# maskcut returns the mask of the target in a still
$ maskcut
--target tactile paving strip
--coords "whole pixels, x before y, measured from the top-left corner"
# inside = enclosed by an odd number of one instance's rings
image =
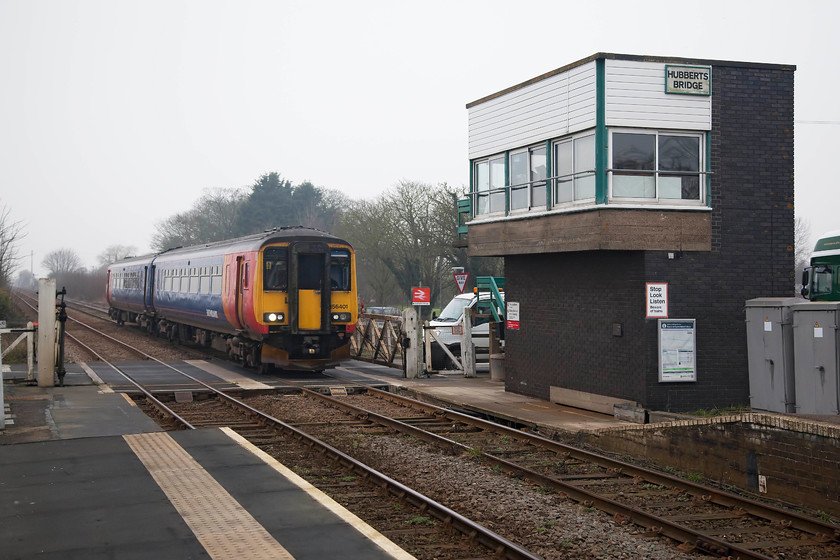
[[[196,461],[176,442],[166,433],[148,433],[122,436],[146,467],[210,556],[217,560],[275,559],[282,560],[293,560],[293,556],[286,550]]]

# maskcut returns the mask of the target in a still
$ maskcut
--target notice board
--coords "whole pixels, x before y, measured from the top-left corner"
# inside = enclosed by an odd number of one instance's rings
[[[696,319],[659,319],[658,324],[659,354],[659,382],[693,382],[697,381],[696,358]]]

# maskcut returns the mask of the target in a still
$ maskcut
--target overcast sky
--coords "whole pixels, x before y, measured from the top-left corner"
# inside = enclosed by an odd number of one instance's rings
[[[797,215],[809,221],[813,235],[840,227],[836,161],[840,128],[838,50],[840,1],[575,2],[427,1],[421,2],[309,1],[0,0],[0,205],[25,226],[26,236],[19,246],[24,266],[44,275],[41,261],[50,250],[72,248],[89,267],[109,244],[131,245],[148,252],[155,224],[177,212],[189,209],[205,189],[249,186],[262,174],[273,171],[296,183],[307,180],[320,187],[339,189],[353,199],[372,198],[403,179],[463,186],[468,182],[466,103],[599,52],[795,64],[795,150]]]

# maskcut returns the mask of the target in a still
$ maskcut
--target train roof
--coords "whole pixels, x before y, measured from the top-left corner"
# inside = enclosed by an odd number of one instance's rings
[[[299,226],[276,228],[258,233],[228,240],[213,242],[191,246],[168,249],[160,253],[159,256],[196,252],[206,249],[231,248],[255,250],[272,243],[296,240],[302,240],[347,243],[345,241],[321,230]]]
[[[219,249],[232,250],[258,250],[268,244],[294,240],[318,241],[336,243],[347,243],[347,242],[329,233],[317,229],[299,226],[280,227],[254,234],[232,239],[184,247],[179,247],[168,249],[162,252],[127,258],[112,264],[112,267],[146,264],[154,260],[165,260],[170,257],[181,258],[206,253],[215,254]]]

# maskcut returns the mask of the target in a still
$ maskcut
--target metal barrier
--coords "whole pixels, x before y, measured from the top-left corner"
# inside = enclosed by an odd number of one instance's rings
[[[355,330],[351,338],[351,355],[354,359],[394,367],[402,367],[403,339],[405,335],[401,316],[361,313],[359,317]]]
[[[441,344],[428,322],[420,327],[424,334],[408,332],[401,316],[361,313],[350,342],[351,357],[358,360],[392,367],[405,369],[403,361],[406,348],[406,340],[417,336],[420,343],[417,348],[422,348],[422,364],[419,364],[420,372],[411,368],[405,373],[410,377],[431,373],[445,372],[462,374],[466,377],[476,377],[476,365],[490,365],[492,374],[494,357],[498,362],[503,355],[495,336],[491,322],[491,334],[483,334],[473,335],[471,325],[472,317],[468,314],[464,319],[467,325],[457,324],[461,331],[460,356],[453,354],[446,345]],[[431,350],[432,340],[436,340],[445,354],[457,368],[452,370],[437,370],[432,367]],[[474,349],[473,337],[480,338],[489,338],[489,348]],[[477,315],[476,318],[491,318],[485,315]]]

